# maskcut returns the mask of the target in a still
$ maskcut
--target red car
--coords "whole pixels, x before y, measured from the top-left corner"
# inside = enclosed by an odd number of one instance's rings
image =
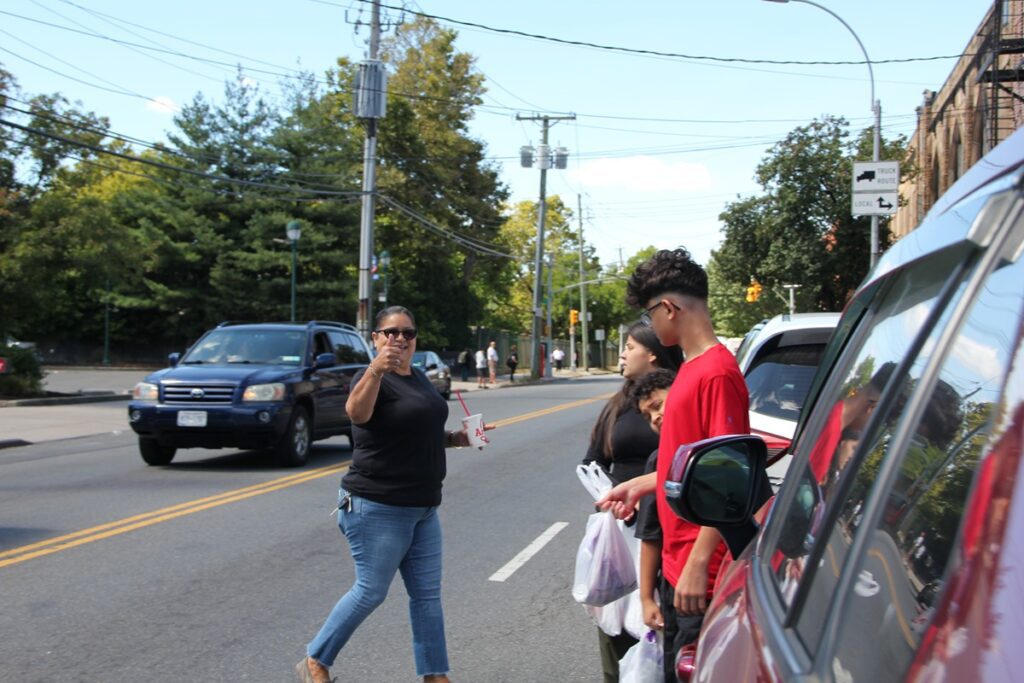
[[[737,559],[721,575],[698,644],[693,681],[1011,681],[1024,679],[1024,476],[1021,462],[1024,451],[1024,130],[1020,130],[977,164],[935,205],[921,226],[888,250],[853,297],[826,348],[797,427],[790,471],[760,526],[752,519],[765,497],[765,444],[755,436],[722,437],[686,447],[678,456],[675,511],[693,522],[719,528]]]

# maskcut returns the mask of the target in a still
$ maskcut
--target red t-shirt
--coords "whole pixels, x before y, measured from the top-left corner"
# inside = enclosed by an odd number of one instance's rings
[[[658,451],[656,501],[659,518],[663,531],[662,554],[662,572],[672,586],[676,585],[701,527],[678,517],[669,507],[665,499],[664,484],[675,453],[679,446],[715,436],[749,433],[749,401],[747,387],[734,357],[725,346],[718,344],[683,365],[679,370],[666,400]],[[708,568],[708,595],[712,593],[718,569],[727,550],[721,541],[712,556]]]
[[[843,401],[839,400],[835,405],[829,415],[825,425],[821,431],[809,457],[809,463],[813,474],[817,483],[824,483],[829,471],[835,451],[840,442],[843,429],[842,423]]]

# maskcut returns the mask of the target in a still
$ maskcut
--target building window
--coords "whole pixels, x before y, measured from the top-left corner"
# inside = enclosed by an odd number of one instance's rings
[[[954,131],[951,146],[952,178],[950,179],[954,182],[961,177],[964,171],[964,149],[962,143],[960,132],[958,126]]]

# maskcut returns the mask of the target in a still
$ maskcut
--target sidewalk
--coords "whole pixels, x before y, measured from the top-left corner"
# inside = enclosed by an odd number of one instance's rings
[[[63,367],[50,369],[44,384],[47,390],[60,392],[63,396],[35,399],[0,401],[0,452],[5,448],[46,441],[129,431],[126,404],[130,397],[130,389],[147,374],[147,370],[115,368],[79,368]],[[558,381],[598,374],[611,374],[595,368],[589,373],[563,370],[550,379],[544,378],[540,382]],[[455,391],[470,393],[482,390],[474,380],[465,382],[457,380],[452,382],[453,400]],[[517,372],[517,380],[514,384],[508,383],[506,374],[494,387],[500,389],[533,384],[526,373],[520,382]]]

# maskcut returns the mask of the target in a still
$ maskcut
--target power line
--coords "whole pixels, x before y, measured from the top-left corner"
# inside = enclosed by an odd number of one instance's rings
[[[512,29],[494,27],[479,23],[461,20],[379,3],[382,8],[405,11],[411,14],[447,23],[480,29],[491,32],[512,35],[561,44],[631,54],[726,63],[741,63],[754,64],[827,66],[864,65],[868,61],[782,60],[758,59],[697,55],[615,46],[584,41],[566,39]],[[870,64],[886,64],[931,61],[946,59],[958,59],[965,56],[975,56],[966,53],[962,54],[876,60],[871,60]],[[308,0],[315,3],[343,7],[343,5],[325,0]],[[379,0],[354,0],[368,5]]]
[[[40,136],[92,151],[96,153],[117,157],[128,161],[216,181],[251,187],[324,196],[362,196],[362,191],[316,190],[284,185],[280,185],[213,174],[175,166],[154,160],[139,157],[112,150],[12,122],[4,119],[0,119],[0,124],[28,133]]]

